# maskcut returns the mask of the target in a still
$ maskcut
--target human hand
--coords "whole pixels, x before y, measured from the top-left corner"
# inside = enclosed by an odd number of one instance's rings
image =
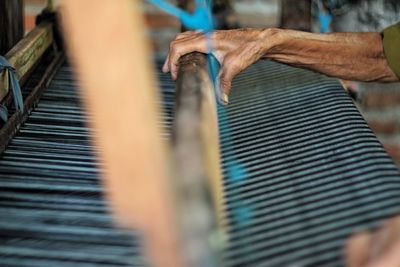
[[[264,56],[270,45],[266,41],[266,37],[272,29],[238,29],[234,30],[215,31],[211,35],[211,40],[213,47],[213,54],[221,64],[221,68],[218,77],[221,89],[222,101],[228,103],[228,96],[230,91],[233,78],[239,73],[246,68]],[[206,37],[203,33],[194,31],[188,31],[178,35],[175,40],[171,42],[169,53],[163,67],[163,72],[170,72],[174,81],[177,77],[178,67],[178,61],[181,56],[193,52],[208,53],[208,45]]]
[[[347,267],[400,267],[400,216],[393,218],[388,221],[380,228],[373,232],[367,231],[352,236],[347,243],[345,251],[347,264]]]

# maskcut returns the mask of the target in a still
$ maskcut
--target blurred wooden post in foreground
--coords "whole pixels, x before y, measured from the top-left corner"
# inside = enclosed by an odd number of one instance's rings
[[[91,117],[91,125],[95,132],[95,142],[100,150],[99,158],[104,165],[105,184],[109,192],[109,200],[120,221],[126,226],[135,227],[144,233],[146,250],[154,267],[183,267],[181,256],[181,248],[177,238],[177,233],[168,177],[169,171],[165,155],[165,146],[162,142],[159,126],[156,105],[158,98],[151,65],[151,58],[144,33],[144,25],[139,9],[139,1],[123,0],[69,0],[63,2],[62,12],[65,30],[65,37],[72,61],[77,72],[85,103]]]

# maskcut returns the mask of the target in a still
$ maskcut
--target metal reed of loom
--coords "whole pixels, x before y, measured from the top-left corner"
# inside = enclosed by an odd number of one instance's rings
[[[221,155],[225,200],[224,220],[229,237],[229,245],[223,254],[223,266],[231,267],[274,266],[343,266],[341,251],[346,238],[359,229],[374,226],[400,211],[400,174],[345,92],[337,81],[311,72],[270,62],[262,61],[249,68],[235,80],[229,107],[219,107]],[[64,267],[115,266],[147,266],[141,254],[140,243],[137,235],[114,226],[103,198],[104,189],[99,184],[95,151],[88,141],[90,136],[84,123],[87,119],[79,104],[72,72],[60,54],[55,54],[49,49],[23,89],[27,110],[33,109],[29,116],[16,113],[12,114],[7,125],[0,132],[3,147],[7,145],[0,159],[0,266],[60,266]],[[174,112],[175,96],[175,84],[168,75],[159,73],[164,111],[165,135],[169,139]],[[233,154],[246,171],[241,180],[229,180]]]
[[[0,266],[83,266],[144,266],[143,260],[140,256],[140,248],[135,238],[127,231],[115,228],[103,197],[103,190],[99,182],[97,167],[93,153],[94,148],[89,144],[89,133],[84,124],[86,117],[80,106],[71,69],[64,63],[41,97],[37,106],[12,140],[0,159],[0,239]],[[32,77],[25,89],[29,89],[40,77],[39,73]]]
[[[227,107],[229,130],[229,137],[221,124],[222,160],[227,152],[224,148],[225,139],[229,138],[236,157],[247,170],[247,177],[238,185],[228,180],[224,182],[228,209],[227,214],[231,221],[230,238],[231,244],[226,256],[226,266],[344,266],[341,258],[345,240],[351,233],[364,228],[374,226],[400,211],[400,177],[399,172],[358,111],[350,98],[337,81],[315,73],[271,62],[259,62],[243,73],[235,80],[231,99],[231,104]],[[238,224],[230,213],[237,205],[246,210],[247,225]],[[224,170],[230,162],[224,162]]]
[[[80,106],[71,69],[66,64],[62,51],[57,50],[53,36],[52,24],[44,23],[39,25],[6,54],[6,58],[14,67],[23,87],[24,111],[15,111],[11,102],[12,95],[7,80],[7,75],[2,76],[0,91],[1,103],[9,108],[9,119],[0,130],[0,148],[2,152],[0,168],[0,266],[145,266],[136,234],[126,230],[116,228],[103,197],[104,190],[99,183],[97,165],[93,155],[94,150],[88,140],[90,136],[85,125],[86,117]]]

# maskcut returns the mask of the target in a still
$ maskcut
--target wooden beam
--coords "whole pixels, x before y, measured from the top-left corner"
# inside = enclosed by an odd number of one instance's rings
[[[9,62],[16,70],[19,79],[22,80],[27,76],[53,42],[53,38],[52,25],[47,23],[36,27],[30,32],[11,49],[5,56],[5,57]],[[8,77],[3,73],[0,77],[0,102],[8,94],[9,90]]]
[[[52,26],[50,23],[46,23],[37,26],[31,31],[7,53],[5,57],[10,63],[17,71],[18,77],[21,78],[25,76],[41,57],[48,48],[49,48],[53,41],[53,35]]]
[[[177,199],[176,204],[184,214],[179,214],[180,227],[185,246],[185,255],[189,256],[188,261],[191,266],[207,266],[211,260],[214,266],[220,265],[220,252],[227,244],[228,239],[226,232],[227,224],[224,219],[224,195],[222,171],[220,158],[218,119],[214,87],[209,75],[206,55],[199,53],[191,53],[180,58],[179,65],[176,91],[173,130],[172,128],[175,179],[176,193]],[[217,26],[224,28],[229,28],[238,23],[231,19],[232,11],[229,0],[219,0],[214,2],[213,10],[217,12],[213,14],[217,21]],[[178,0],[178,6],[190,12],[194,12],[195,0]],[[196,253],[190,253],[196,249]],[[199,216],[203,220],[198,220]]]
[[[161,139],[158,103],[159,96],[147,39],[139,1],[125,0],[70,0],[63,3],[63,19],[66,39],[73,65],[77,73],[85,106],[91,118],[90,122],[95,136],[94,141],[100,152],[98,156],[103,164],[104,183],[107,188],[108,196],[112,209],[117,216],[119,222],[128,227],[134,227],[143,232],[144,244],[153,267],[184,267],[181,246],[176,226],[175,209],[172,200],[170,173],[170,165],[167,160],[166,151],[167,146]]]
[[[218,255],[219,250],[225,245],[225,235],[224,231],[225,225],[223,218],[224,203],[220,157],[218,126],[215,94],[213,86],[208,74],[206,55],[199,53],[191,53],[181,58],[179,64],[173,126],[172,130],[175,178],[174,183],[175,187],[176,204],[182,212],[179,217],[180,227],[185,246],[185,252],[191,267],[208,266],[210,261],[216,266],[219,262]]]

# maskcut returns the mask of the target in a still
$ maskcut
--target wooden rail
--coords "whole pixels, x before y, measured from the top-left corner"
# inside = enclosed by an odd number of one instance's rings
[[[220,154],[218,120],[214,88],[209,76],[207,59],[206,55],[196,52],[181,57],[179,64],[175,101],[174,119],[172,131],[172,151],[174,158],[175,185],[179,191],[174,196],[178,196],[177,205],[182,212],[179,216],[181,235],[183,239],[185,252],[190,267],[207,266],[211,258],[215,267],[220,264],[219,254],[227,244],[228,238],[226,232],[227,223],[224,218],[224,195],[222,171],[220,160]],[[218,17],[217,25],[221,28],[229,28],[228,17],[230,9],[230,0],[219,0],[214,2],[214,8],[227,12]],[[178,6],[190,12],[195,9],[195,0],[178,0]],[[197,254],[190,253],[197,247]],[[182,31],[187,30],[182,26]]]
[[[189,257],[188,261],[192,267],[207,266],[207,261],[212,259],[216,265],[218,261],[218,251],[224,246],[225,239],[223,215],[224,205],[219,143],[217,112],[214,88],[208,74],[206,55],[199,53],[192,53],[180,58],[175,101],[174,120],[172,132],[172,148],[174,156],[175,186],[178,191],[175,195],[179,198],[176,202],[182,212],[180,216],[180,228],[186,251],[185,255]],[[195,254],[189,252],[196,248],[197,250]]]
[[[50,46],[53,42],[53,36],[52,25],[48,23],[45,23],[36,27],[30,32],[9,51],[5,56],[5,57],[9,62],[16,70],[19,80],[24,81],[31,71],[41,58],[45,52]],[[0,76],[0,101],[2,101],[8,93],[10,88],[9,89],[8,76],[3,72]]]

